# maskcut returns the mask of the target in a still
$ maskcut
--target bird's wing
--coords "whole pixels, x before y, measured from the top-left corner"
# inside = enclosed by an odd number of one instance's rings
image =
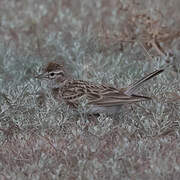
[[[129,96],[124,93],[124,89],[120,89],[120,90],[110,86],[102,85],[97,85],[93,83],[90,83],[86,81],[71,81],[73,82],[69,82],[64,88],[62,92],[62,96],[65,101],[69,103],[73,103],[78,104],[80,99],[84,96],[87,100],[89,105],[90,104],[100,106],[114,106],[136,102],[147,100],[151,100],[150,99],[149,97],[134,95]]]
[[[89,104],[91,104],[99,106],[115,106],[124,104],[128,104],[137,102],[142,101],[149,100],[152,98],[144,96],[134,95],[129,96],[124,93],[124,92],[119,90],[119,91],[109,89],[109,91],[108,92],[108,88],[105,93],[101,92],[101,99],[97,99],[93,97],[92,92],[90,95],[88,94],[91,98],[88,99],[90,99]]]
[[[93,84],[86,81],[76,80],[72,80],[74,81],[70,81],[67,83],[66,84],[61,91],[63,99],[67,102],[78,102],[82,97],[86,97],[89,102],[89,98],[93,97],[92,98],[97,100],[101,99],[100,95],[98,93],[99,86]]]

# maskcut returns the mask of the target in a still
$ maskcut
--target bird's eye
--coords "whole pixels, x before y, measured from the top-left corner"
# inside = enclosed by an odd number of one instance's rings
[[[53,78],[55,75],[54,71],[53,73],[52,71],[49,75],[50,78]]]

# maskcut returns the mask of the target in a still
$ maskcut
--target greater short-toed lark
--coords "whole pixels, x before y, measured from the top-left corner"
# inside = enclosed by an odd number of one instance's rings
[[[89,110],[88,112],[93,114],[102,113],[109,113],[114,114],[118,113],[122,105],[127,104],[143,101],[150,100],[152,99],[149,97],[138,95],[136,93],[138,88],[142,86],[144,82],[145,82],[164,71],[164,69],[157,70],[149,74],[138,81],[132,84],[125,88],[120,88],[120,89],[107,85],[100,84],[96,84],[91,82],[80,80],[75,80],[69,77],[66,72],[63,65],[58,64],[53,62],[49,62],[45,69],[43,73],[37,76],[37,78],[44,79],[48,80],[49,82],[48,86],[50,87],[54,96],[58,100],[63,99],[65,103],[69,105],[70,107],[77,108],[82,99],[87,100],[87,105]]]

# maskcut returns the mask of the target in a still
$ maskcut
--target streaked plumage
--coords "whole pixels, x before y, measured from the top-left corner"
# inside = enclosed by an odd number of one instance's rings
[[[55,99],[62,99],[69,105],[74,108],[77,108],[78,104],[80,103],[81,99],[87,100],[87,104],[90,109],[90,113],[100,113],[104,112],[113,113],[118,113],[120,107],[124,104],[128,104],[143,101],[150,100],[150,97],[142,96],[135,94],[137,92],[138,88],[142,86],[144,82],[145,82],[164,71],[163,69],[158,70],[153,72],[136,82],[125,88],[118,89],[107,85],[103,85],[97,84],[91,82],[80,80],[75,80],[70,78],[65,71],[63,66],[56,63],[51,62],[45,67],[43,74],[39,75],[38,78],[45,78],[49,80],[49,86],[54,94]]]

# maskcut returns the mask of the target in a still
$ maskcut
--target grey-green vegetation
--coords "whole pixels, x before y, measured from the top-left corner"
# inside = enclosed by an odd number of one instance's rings
[[[179,61],[180,39],[179,22],[180,16],[179,12],[180,4],[178,0],[167,1],[153,0],[148,1],[136,0],[63,0],[46,1],[40,0],[0,0],[0,7],[0,179],[78,179],[82,180],[95,179],[117,180],[122,179],[147,179],[180,179],[180,92]],[[45,83],[34,78],[45,64],[51,61],[56,61],[60,63],[64,63],[69,72],[74,78],[92,81],[98,83],[106,83],[118,87],[123,87],[151,72],[162,67],[166,67],[165,72],[146,83],[139,93],[151,96],[154,100],[122,107],[119,118],[115,120],[110,116],[102,114],[98,117],[84,115],[81,108],[76,116],[63,102],[56,102],[52,97]]]

